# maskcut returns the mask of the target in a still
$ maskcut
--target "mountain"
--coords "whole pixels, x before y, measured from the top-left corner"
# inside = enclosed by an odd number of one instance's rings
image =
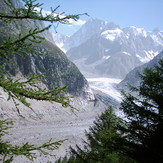
[[[156,30],[149,32],[141,28],[137,28],[133,26],[124,28],[122,29],[117,25],[100,20],[96,19],[91,19],[85,24],[73,35],[66,41],[63,47],[69,49],[66,53],[70,60],[74,62],[85,75],[88,76],[91,74],[99,76],[111,77],[118,78],[124,78],[127,73],[136,67],[149,61],[160,52],[163,48],[163,31]]]
[[[133,86],[135,87],[139,86],[139,85],[141,81],[139,74],[139,73],[142,74],[143,74],[143,72],[146,67],[153,68],[154,68],[155,65],[158,64],[160,59],[163,59],[163,51],[160,53],[149,62],[140,66],[137,67],[128,73],[124,79],[124,80],[121,81],[117,86],[118,88],[126,90],[129,87],[127,86],[128,84]]]
[[[61,34],[62,33],[51,32],[52,34],[53,39],[55,43],[62,51],[66,52],[64,48],[63,47],[63,46],[69,37],[69,36]]]
[[[29,55],[25,56],[18,55],[16,54],[11,56],[12,61],[8,63],[8,60],[5,64],[5,69],[9,71],[11,76],[20,76],[26,78],[34,74],[40,75],[41,74],[45,74],[45,78],[43,82],[47,88],[52,89],[58,87],[67,86],[70,94],[79,96],[80,95],[84,95],[88,94],[86,92],[88,88],[88,84],[86,80],[75,65],[70,61],[68,59],[66,55],[55,45],[52,37],[48,30],[40,35],[45,37],[45,40],[40,44],[32,44],[32,46],[35,50],[45,54],[43,56],[35,54],[35,52],[31,52]],[[43,29],[44,25],[41,21],[28,20],[18,20],[5,23],[0,20],[0,33],[1,31],[0,40],[0,44],[9,36],[13,36],[14,39],[20,32],[24,34],[28,32],[32,28],[38,28]],[[2,1],[0,3],[0,12],[5,12],[9,11],[9,7]],[[17,7],[21,7],[21,3],[17,0],[12,0]]]
[[[76,109],[65,108],[57,103],[52,103],[45,101],[39,101],[27,99],[30,103],[32,109],[27,108],[23,105],[15,105],[14,101],[8,99],[7,93],[0,87],[0,119],[6,119],[14,121],[14,125],[7,136],[3,137],[3,141],[7,141],[16,144],[24,144],[28,142],[37,146],[50,140],[54,141],[64,140],[61,147],[59,149],[51,151],[48,156],[46,156],[38,152],[34,161],[35,163],[46,162],[55,162],[56,159],[65,155],[71,145],[72,147],[81,142],[85,139],[85,130],[88,130],[89,126],[93,124],[95,117],[106,109],[106,105],[113,105],[116,109],[117,102],[103,93],[98,93],[94,94],[88,85],[87,81],[78,69],[54,43],[51,36],[48,31],[43,34],[45,40],[40,44],[32,44],[32,48],[45,54],[43,56],[37,55],[32,51],[28,56],[12,55],[11,58],[11,62],[4,62],[6,70],[10,73],[11,77],[18,79],[24,79],[34,74],[40,74],[44,73],[45,77],[43,81],[44,85],[50,89],[60,86],[68,86],[69,93],[75,97],[71,99],[71,103]],[[13,36],[14,39],[19,32],[26,33],[31,28],[40,27],[44,27],[42,23],[38,21],[33,21],[29,20],[8,22],[7,25],[0,20],[0,44],[9,36]],[[13,163],[24,162],[32,162],[24,157],[20,156],[14,158]],[[3,1],[0,1],[0,12],[8,11]],[[18,113],[17,107],[20,108],[21,117]],[[19,8],[19,1],[13,0],[18,6]],[[0,60],[2,62],[1,57]]]
[[[112,29],[118,27],[119,27],[119,26],[113,23],[109,23],[106,21],[101,20],[97,19],[91,19],[87,21],[87,23],[82,26],[78,31],[66,40],[63,46],[63,47],[66,51],[72,48],[80,45],[89,39],[93,36],[99,34],[103,31],[108,28]]]

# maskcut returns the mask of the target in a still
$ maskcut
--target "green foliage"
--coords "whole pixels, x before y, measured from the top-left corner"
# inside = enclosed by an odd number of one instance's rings
[[[159,64],[153,69],[147,68],[141,76],[142,81],[139,87],[134,89],[138,94],[138,98],[131,95],[124,94],[125,97],[121,105],[121,109],[123,110],[127,117],[128,121],[124,122],[127,124],[126,127],[122,127],[121,130],[126,133],[124,137],[126,145],[131,148],[125,149],[125,153],[139,162],[163,162],[163,143],[162,139],[163,135],[162,130],[163,132],[163,60],[161,60]]]
[[[38,81],[39,76],[34,76],[23,82],[18,80],[15,81],[11,79],[10,80],[2,78],[0,78],[0,86],[7,92],[9,96],[8,100],[13,99],[13,101],[18,100],[25,105],[25,106],[30,107],[30,102],[29,104],[26,100],[26,98],[40,100],[46,100],[52,102],[54,101],[57,102],[61,103],[64,107],[70,106],[69,101],[70,101],[69,97],[64,96],[64,95],[66,88],[67,87],[52,89],[54,90],[49,90],[40,88],[37,84],[36,81]]]
[[[163,134],[163,70],[163,60],[160,60],[160,63],[152,69],[146,68],[144,72],[141,76],[142,81],[139,87],[137,88],[132,87],[132,90],[137,92],[137,98],[130,94],[123,93],[124,97],[120,109],[124,112],[125,116],[123,119],[117,117],[113,112],[111,108],[107,110],[94,122],[94,126],[90,128],[90,130],[87,134],[86,132],[87,142],[84,142],[84,146],[82,149],[78,146],[76,146],[76,149],[72,148],[71,149],[70,157],[66,156],[64,159],[60,159],[56,162],[61,163],[123,163],[151,163],[155,162],[159,163],[163,162],[163,140],[162,142]]]
[[[98,117],[94,123],[94,126],[90,128],[89,132],[86,132],[86,136],[88,141],[84,141],[84,149],[82,149],[78,146],[76,146],[76,149],[70,147],[71,151],[70,158],[66,157],[57,161],[59,163],[107,163],[105,162],[114,163],[126,163],[131,162],[129,163],[134,163],[134,161],[130,158],[124,155],[122,151],[121,150],[122,146],[121,145],[121,134],[118,130],[118,126],[122,123],[120,118],[116,117],[115,113],[114,113],[112,108],[111,107],[108,109]]]
[[[66,92],[66,88],[65,87],[61,88],[57,88],[52,90],[46,90],[39,87],[35,84],[35,80],[39,78],[36,76],[32,77],[28,80],[24,82],[16,81],[6,79],[5,80],[4,75],[0,77],[0,85],[3,89],[9,93],[9,98],[12,98],[15,102],[15,98],[27,106],[29,106],[28,101],[27,103],[26,98],[34,99],[39,100],[44,100],[58,102],[62,104],[64,106],[70,106],[69,101],[69,97],[64,97],[64,92]],[[41,4],[35,2],[37,1],[33,0],[24,0],[25,6],[25,8],[15,8],[11,1],[9,0],[5,0],[4,2],[6,3],[9,9],[10,10],[5,13],[0,13],[0,18],[1,20],[6,22],[6,20],[13,21],[16,19],[21,19],[19,20],[27,19],[42,20],[51,22],[56,22],[65,23],[70,19],[78,20],[79,16],[80,15],[71,15],[65,16],[61,18],[62,14],[54,14],[56,11],[58,7],[54,10],[52,10],[51,14],[47,15],[43,15],[42,11],[41,9],[38,13],[36,7],[41,7]],[[14,39],[10,37],[3,41],[1,45],[0,46],[0,57],[3,58],[11,58],[12,53],[13,54],[25,55],[27,54],[28,56],[31,52],[36,54],[40,52],[36,52],[32,47],[32,43],[41,43],[40,41],[44,38],[39,35],[37,34],[39,34],[50,28],[50,26],[49,26],[42,29],[30,29],[27,34],[21,34],[23,33],[18,34],[18,37],[14,38]],[[3,67],[3,63],[1,63],[2,68]]]
[[[51,8],[51,13],[49,14],[44,15],[41,8],[42,4],[36,2],[38,1],[34,0],[23,0],[24,4],[24,7],[18,8],[17,8],[12,4],[11,0],[4,0],[4,1],[9,7],[10,10],[5,13],[0,13],[0,19],[4,21],[11,21],[15,19],[31,19],[43,21],[47,21],[52,23],[54,22],[58,22],[64,24],[65,24],[69,23],[69,19],[74,19],[75,21],[78,20],[81,15],[87,15],[86,13],[82,14],[74,15],[65,15],[63,11],[63,13],[57,13],[57,9],[60,7],[58,6],[54,9]],[[38,8],[40,8],[40,11],[38,11]]]
[[[56,142],[52,142],[52,139],[51,139],[48,141],[39,146],[36,147],[36,146],[27,142],[22,145],[23,146],[13,145],[6,141],[3,141],[2,137],[7,134],[9,133],[7,131],[10,127],[11,129],[12,122],[10,121],[4,120],[0,120],[0,157],[1,155],[0,160],[1,161],[4,163],[8,163],[14,160],[14,156],[23,155],[32,161],[35,157],[36,151],[39,151],[45,155],[49,154],[48,151],[49,150],[54,150],[58,149],[61,144],[62,144],[64,140],[61,140]]]
[[[65,107],[69,106],[73,108],[70,104],[70,97],[65,97],[66,87],[60,88],[56,88],[52,90],[45,89],[38,86],[37,82],[42,79],[43,75],[38,76],[34,75],[25,81],[15,80],[9,78],[8,73],[4,68],[5,67],[4,60],[11,62],[15,54],[22,56],[34,54],[45,55],[37,51],[33,45],[41,43],[44,39],[41,35],[42,32],[49,29],[51,25],[40,30],[38,27],[37,27],[28,31],[25,29],[19,33],[18,32],[12,33],[8,36],[3,36],[0,40],[0,74],[1,72],[0,81],[0,87],[2,87],[5,92],[7,92],[9,97],[8,100],[12,99],[15,103],[18,113],[19,113],[18,105],[17,101],[22,103],[31,109],[29,104],[26,99],[42,100],[61,103]],[[65,13],[56,13],[59,6],[54,9],[51,9],[51,13],[44,15],[41,8],[42,4],[36,2],[36,0],[23,0],[24,4],[24,7],[16,8],[13,4],[11,0],[1,0],[1,5],[5,8],[4,12],[0,12],[0,22],[4,29],[8,26],[13,22],[19,21],[20,25],[22,20],[33,20],[53,22],[67,24],[70,19],[78,20],[80,15],[65,15]],[[15,145],[10,144],[10,142],[3,141],[2,137],[7,134],[8,134],[7,130],[12,126],[12,122],[5,120],[0,120],[0,161],[4,163],[8,163],[12,161],[15,156],[22,155],[26,156],[28,159],[33,160],[35,156],[35,151],[39,151],[44,154],[49,154],[48,150],[54,150],[58,148],[64,140],[62,140],[54,143],[51,139],[43,144],[37,147],[33,144],[25,143],[21,146]],[[38,12],[38,7],[40,9]]]

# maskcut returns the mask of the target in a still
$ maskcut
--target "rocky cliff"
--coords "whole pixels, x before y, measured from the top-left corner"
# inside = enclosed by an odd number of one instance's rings
[[[68,60],[66,56],[54,43],[51,35],[47,30],[41,34],[45,39],[41,44],[34,44],[32,45],[34,49],[45,54],[42,56],[38,55],[32,52],[28,55],[24,56],[16,55],[11,56],[11,63],[5,63],[5,68],[9,71],[11,75],[15,76],[18,74],[24,77],[28,77],[34,74],[41,75],[39,74],[44,74],[46,78],[42,81],[49,89],[53,89],[54,87],[63,86],[67,86],[70,94],[77,95],[86,95],[85,91],[87,90],[88,86],[86,79],[83,76],[78,69],[72,62]],[[26,34],[30,29],[38,28],[43,29],[44,25],[41,21],[27,20],[13,20],[15,21],[8,22],[0,21],[0,41],[1,43],[9,36],[17,37],[15,36],[20,33]],[[8,12],[9,10],[4,1],[0,1],[0,12]],[[13,0],[14,5],[17,7],[21,7],[21,3],[17,0]]]

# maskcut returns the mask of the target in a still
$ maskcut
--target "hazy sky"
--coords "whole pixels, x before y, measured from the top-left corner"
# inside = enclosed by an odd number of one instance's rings
[[[58,5],[60,5],[59,12],[63,11],[68,14],[88,13],[91,17],[82,16],[80,20],[85,20],[79,22],[78,25],[68,26],[64,26],[60,25],[57,32],[61,32],[69,35],[75,32],[86,19],[87,21],[90,17],[92,18],[97,18],[108,21],[109,22],[113,22],[123,28],[123,27],[134,26],[143,28],[147,30],[152,30],[156,28],[163,30],[163,0],[38,0],[38,2],[44,3],[43,7],[47,12],[51,7],[55,8]]]

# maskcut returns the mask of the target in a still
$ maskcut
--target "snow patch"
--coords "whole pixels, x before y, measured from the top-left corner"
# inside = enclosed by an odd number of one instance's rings
[[[135,36],[138,35],[142,35],[143,37],[147,37],[147,32],[142,28],[138,28],[134,26],[129,27],[131,28]]]
[[[108,23],[108,21],[105,21],[105,25],[109,24]]]
[[[157,52],[159,51],[155,52],[151,50],[149,51],[145,51],[144,49],[144,53],[147,55],[144,57],[139,56],[141,55],[136,54],[136,55],[139,59],[140,61],[144,63],[148,62],[153,59],[156,55],[158,55],[159,52]]]
[[[162,46],[163,46],[163,42],[157,35],[153,34],[152,36],[151,34],[151,38],[158,44]],[[161,37],[163,37],[161,33],[160,32]]]
[[[126,38],[129,39],[129,34],[126,34]]]
[[[113,41],[118,37],[120,36],[123,31],[122,30],[117,28],[118,29],[111,30],[107,30],[101,33],[101,36],[104,36],[105,38],[110,40]]]
[[[122,53],[126,55],[132,56],[131,55],[131,54],[127,52],[123,51]]]
[[[106,52],[110,51],[110,49],[105,49],[105,53]]]
[[[110,56],[103,56],[103,60],[104,59],[106,60],[110,58]]]

